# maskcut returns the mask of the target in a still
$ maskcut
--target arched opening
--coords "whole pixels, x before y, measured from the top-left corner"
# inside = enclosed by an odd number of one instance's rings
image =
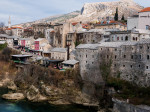
[[[125,41],[128,41],[128,36],[126,36],[125,39]]]

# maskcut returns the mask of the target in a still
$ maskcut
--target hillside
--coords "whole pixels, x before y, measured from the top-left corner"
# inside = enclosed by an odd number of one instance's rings
[[[119,18],[121,18],[123,14],[125,17],[126,18],[130,16],[138,14],[138,12],[144,8],[145,7],[143,7],[136,3],[132,0],[118,0],[120,1],[110,2],[106,2],[88,3],[84,4],[84,5],[81,10],[82,11],[76,11],[66,14],[59,15],[55,16],[51,16],[43,19],[32,22],[21,24],[19,25],[22,26],[29,26],[33,24],[34,23],[39,23],[48,22],[56,23],[60,22],[61,23],[66,21],[73,22],[79,21],[88,22],[94,22],[100,20],[109,16],[109,17],[113,19],[114,17],[115,11],[116,13],[116,9],[118,6],[119,14]]]
[[[139,11],[144,8],[145,7],[143,7],[136,3],[132,0],[119,0],[121,1],[109,2],[102,2],[92,3],[88,3],[84,4],[83,8],[81,10],[81,15],[78,16],[70,20],[71,21],[95,21],[102,20],[102,19],[107,17],[108,16],[113,19],[114,17],[115,11],[116,13],[116,8],[118,7],[119,14],[119,18],[123,17],[121,16],[124,15],[126,19],[128,16],[132,16],[133,15],[138,14]]]
[[[79,15],[81,12],[79,11],[76,11],[66,14],[52,16],[38,20],[31,22],[19,24],[19,25],[20,26],[25,27],[31,26],[32,24],[41,23],[47,22],[48,23],[52,22],[53,23],[61,23],[65,22],[65,21],[75,17]],[[19,26],[15,25],[13,26]]]

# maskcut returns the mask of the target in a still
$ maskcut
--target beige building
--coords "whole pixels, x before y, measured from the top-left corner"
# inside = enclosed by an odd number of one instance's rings
[[[67,48],[54,48],[50,51],[51,55],[51,59],[56,60],[67,60]]]
[[[94,28],[97,29],[101,29],[105,30],[112,29],[113,30],[114,29],[122,31],[126,31],[127,29],[127,25],[124,23],[119,22],[115,21],[103,21],[101,22],[100,22],[94,25]]]
[[[103,35],[104,37],[103,32],[104,34],[103,30],[99,29],[90,29],[92,30],[88,30],[77,32],[71,32],[67,34],[66,39],[66,45],[69,45],[71,49],[76,49],[74,48],[80,44],[94,44],[99,42],[104,38]]]

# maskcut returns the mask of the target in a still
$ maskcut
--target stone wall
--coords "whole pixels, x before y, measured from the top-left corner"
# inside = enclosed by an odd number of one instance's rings
[[[113,110],[113,112],[150,112],[150,107],[142,105],[136,106],[128,103],[124,101],[121,101],[116,99],[112,99],[114,103]]]

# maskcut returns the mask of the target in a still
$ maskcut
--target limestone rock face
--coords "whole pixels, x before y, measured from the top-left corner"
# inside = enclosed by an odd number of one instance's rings
[[[143,7],[141,6],[136,3],[132,0],[119,0],[121,1],[107,2],[102,2],[92,3],[88,3],[84,4],[83,8],[81,10],[81,15],[78,16],[72,19],[72,21],[79,21],[77,20],[86,21],[91,21],[102,20],[102,19],[107,17],[108,15],[110,18],[114,18],[114,17],[116,10],[117,6],[118,8],[119,14],[119,18],[121,18],[123,14],[124,15],[126,19],[129,16],[133,16],[131,15],[139,14],[137,13],[145,7]]]
[[[1,97],[8,100],[21,100],[25,99],[24,95],[21,93],[11,93],[9,94],[5,94]]]
[[[40,102],[48,100],[46,99],[48,98],[40,94],[39,89],[32,85],[28,91],[27,91],[26,95],[28,100],[34,102]]]

